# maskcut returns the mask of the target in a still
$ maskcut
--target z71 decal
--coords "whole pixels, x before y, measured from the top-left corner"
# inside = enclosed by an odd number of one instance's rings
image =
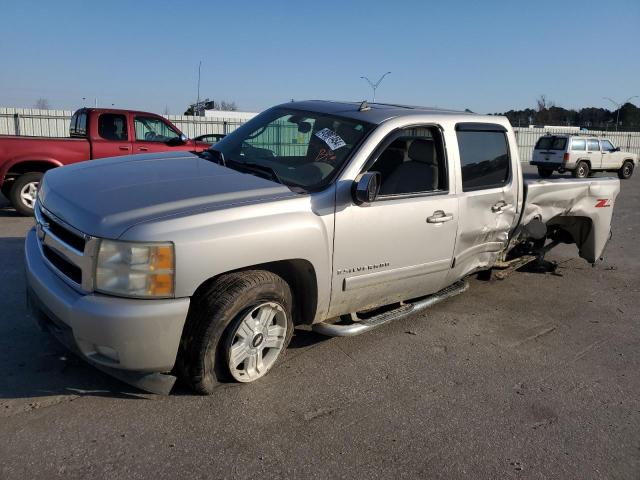
[[[596,204],[595,205],[596,208],[600,208],[611,207],[610,200],[608,199],[598,199]]]

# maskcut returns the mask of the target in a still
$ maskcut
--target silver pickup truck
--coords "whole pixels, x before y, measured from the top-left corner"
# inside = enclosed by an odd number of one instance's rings
[[[26,269],[28,300],[39,323],[96,367],[150,392],[169,392],[178,374],[198,392],[209,393],[222,381],[252,382],[266,374],[282,357],[296,325],[309,325],[320,333],[337,336],[357,334],[419,310],[467,289],[466,276],[478,271],[517,266],[543,255],[558,243],[576,243],[580,257],[593,264],[600,258],[611,233],[610,225],[619,179],[588,179],[524,180],[514,135],[507,118],[397,105],[308,101],[283,104],[263,112],[204,153],[173,152],[107,159],[47,171],[39,191],[35,211],[37,223],[26,237]]]

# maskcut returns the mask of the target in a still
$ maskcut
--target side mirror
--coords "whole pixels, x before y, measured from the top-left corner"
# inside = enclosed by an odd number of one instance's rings
[[[620,151],[620,147],[615,147],[613,150],[614,152],[618,152]]]
[[[366,206],[375,201],[379,193],[380,187],[380,172],[367,172],[357,177],[353,184],[352,196],[356,205],[362,206]]]
[[[179,137],[174,137],[167,141],[167,145],[172,146],[178,146],[186,144],[189,139],[186,135],[182,133]]]

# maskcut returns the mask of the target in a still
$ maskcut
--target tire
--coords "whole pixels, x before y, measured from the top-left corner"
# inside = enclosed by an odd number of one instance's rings
[[[38,187],[44,173],[36,172],[31,172],[20,175],[13,181],[8,193],[9,193],[8,199],[19,214],[26,216],[33,216],[33,205],[34,207]]]
[[[538,175],[542,178],[550,178],[553,174],[554,170],[550,168],[547,168],[538,166]]]
[[[622,167],[618,170],[618,177],[621,179],[628,179],[632,176],[634,169],[634,163],[628,160],[623,163]]]
[[[292,295],[289,285],[279,276],[267,271],[253,270],[225,275],[218,279],[192,302],[181,343],[178,365],[181,377],[198,393],[211,394],[221,383],[234,382],[248,383],[259,379],[281,360],[293,334],[292,305]]]
[[[590,169],[588,163],[584,161],[579,161],[572,173],[573,177],[578,178],[587,178],[589,175]]]

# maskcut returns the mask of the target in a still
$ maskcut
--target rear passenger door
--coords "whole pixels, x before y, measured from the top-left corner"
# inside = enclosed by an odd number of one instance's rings
[[[129,132],[127,115],[122,113],[100,113],[94,125],[97,125],[97,132],[92,132],[91,139],[92,158],[99,159],[97,158],[111,157],[131,154],[131,142],[129,136]]]
[[[591,169],[598,169],[602,168],[603,164],[603,156],[600,149],[600,145],[598,139],[587,139],[587,152],[591,166]]]
[[[498,124],[458,123],[456,127],[460,173],[458,182],[459,202],[459,220],[458,233],[454,253],[454,266],[451,272],[450,281],[492,264],[507,244],[510,232],[516,217],[519,182],[518,172],[511,171],[513,165],[506,128]]]

